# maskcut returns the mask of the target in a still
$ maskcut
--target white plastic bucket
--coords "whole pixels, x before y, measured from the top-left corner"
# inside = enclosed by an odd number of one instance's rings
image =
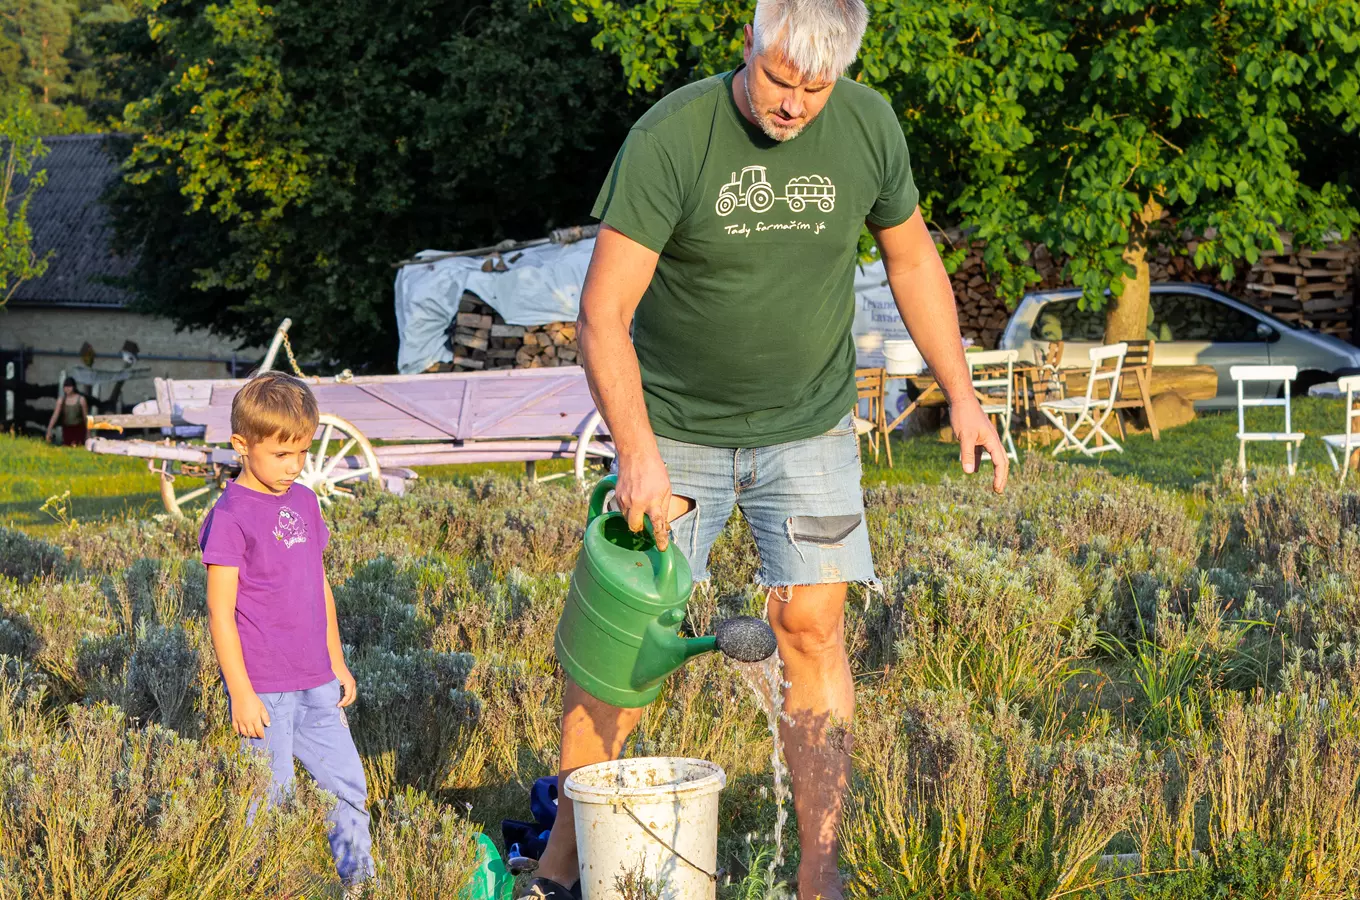
[[[925,362],[912,340],[884,340],[882,350],[887,374],[894,375],[911,375],[920,374],[925,368]]]
[[[573,802],[583,900],[621,900],[624,896],[616,886],[616,879],[631,875],[645,879],[658,888],[661,900],[702,900],[715,898],[719,791],[725,786],[725,772],[714,763],[700,759],[653,757],[604,762],[575,770],[565,781],[563,791]]]

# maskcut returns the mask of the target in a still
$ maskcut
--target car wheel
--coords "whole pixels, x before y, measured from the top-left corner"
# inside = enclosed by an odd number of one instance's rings
[[[1327,373],[1315,370],[1308,370],[1299,373],[1298,377],[1291,383],[1291,398],[1306,397],[1311,387],[1334,380],[1334,376]],[[1283,386],[1277,393],[1277,399],[1283,397]]]

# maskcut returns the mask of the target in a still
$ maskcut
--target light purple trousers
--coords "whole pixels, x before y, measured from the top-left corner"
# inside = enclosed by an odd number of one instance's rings
[[[300,691],[259,693],[271,719],[263,739],[243,738],[242,743],[269,756],[272,773],[268,802],[277,802],[293,789],[295,757],[321,787],[337,797],[337,803],[328,818],[330,847],[339,877],[345,885],[355,884],[374,875],[364,770],[343,710],[337,706],[342,693],[338,679],[318,687]]]

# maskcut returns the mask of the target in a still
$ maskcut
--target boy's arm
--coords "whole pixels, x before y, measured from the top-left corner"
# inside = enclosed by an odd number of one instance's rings
[[[265,728],[271,725],[269,713],[251,685],[245,666],[239,635],[235,620],[240,568],[220,565],[207,565],[207,599],[210,632],[216,656],[224,678],[231,701],[233,729],[243,737],[263,738]]]
[[[341,684],[343,694],[337,706],[346,707],[352,704],[357,696],[357,685],[356,680],[345,663],[341,641],[338,629],[338,619],[333,595],[328,580],[323,578],[327,617],[327,644],[332,670]]]

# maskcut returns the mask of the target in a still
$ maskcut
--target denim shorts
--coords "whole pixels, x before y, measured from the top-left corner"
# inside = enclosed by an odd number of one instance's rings
[[[859,443],[849,414],[832,429],[819,436],[765,447],[730,449],[687,443],[656,436],[674,495],[694,500],[695,507],[671,523],[671,538],[689,561],[696,582],[709,580],[708,560],[711,547],[724,528],[735,506],[740,509],[754,536],[760,559],[757,582],[768,587],[847,582],[877,585],[864,514]]]

